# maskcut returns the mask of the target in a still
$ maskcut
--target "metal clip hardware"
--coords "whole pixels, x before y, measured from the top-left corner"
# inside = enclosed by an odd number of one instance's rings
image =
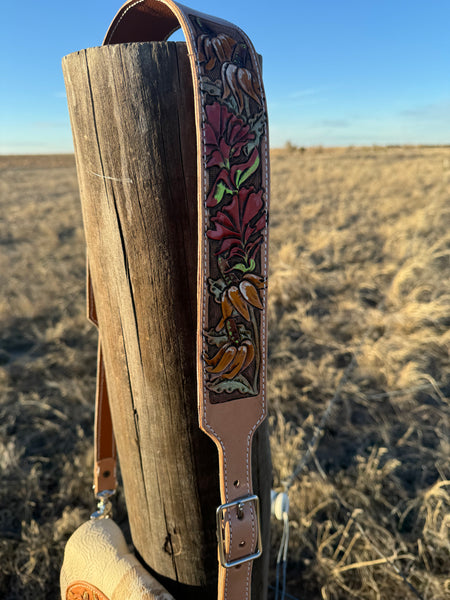
[[[216,511],[216,522],[219,556],[221,565],[225,568],[234,567],[253,560],[260,557],[262,553],[262,542],[260,520],[260,508],[259,497],[256,495],[251,495],[237,499],[232,502],[226,503],[218,507]],[[225,549],[224,528],[223,524],[224,520],[225,512],[232,508],[236,508],[238,519],[242,519],[243,517],[245,504],[254,502],[256,510],[257,532],[257,547],[255,552],[240,558],[227,562]]]
[[[97,504],[97,511],[91,514],[90,519],[93,520],[97,520],[105,518],[110,518],[112,515],[112,504],[109,498],[115,494],[115,490],[105,490],[96,494]]]

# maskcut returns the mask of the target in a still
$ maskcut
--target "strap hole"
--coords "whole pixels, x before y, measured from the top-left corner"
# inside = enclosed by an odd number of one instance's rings
[[[239,480],[235,480],[233,484],[234,486],[234,487],[238,488],[240,486],[240,482]]]
[[[236,570],[241,568],[241,565],[236,565],[235,568]]]
[[[107,470],[102,473],[102,475],[105,479],[106,478],[110,477],[111,473],[109,470]]]
[[[246,543],[245,541],[240,541],[239,543],[239,547],[244,547]]]

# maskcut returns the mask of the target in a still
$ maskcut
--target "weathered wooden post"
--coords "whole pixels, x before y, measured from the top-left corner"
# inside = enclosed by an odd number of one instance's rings
[[[215,529],[215,508],[220,504],[217,451],[212,441],[198,428],[195,352],[197,296],[197,166],[193,93],[187,52],[185,43],[156,42],[111,45],[83,50],[65,57],[63,67],[73,134],[89,262],[101,335],[112,415],[133,541],[138,554],[177,599],[214,599],[217,586],[217,543]],[[261,517],[264,554],[253,566],[252,599],[266,599],[269,549],[271,466],[267,425],[263,424],[256,433],[253,444],[253,486],[261,501]]]

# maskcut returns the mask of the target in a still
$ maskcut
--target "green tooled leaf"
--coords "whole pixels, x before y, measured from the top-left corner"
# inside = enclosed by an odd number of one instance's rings
[[[208,278],[209,289],[211,294],[214,296],[215,300],[217,303],[221,303],[221,296],[223,291],[226,287],[224,280],[220,278],[216,280],[212,279],[213,278]]]
[[[246,155],[250,155],[254,147],[258,148],[260,144],[261,138],[264,134],[266,127],[266,118],[263,110],[261,112],[248,120],[252,133],[255,135],[255,139],[248,144],[245,151]]]
[[[219,97],[222,95],[222,90],[221,86],[208,80],[202,79],[201,86],[202,91],[206,92],[207,93],[212,96]]]
[[[218,347],[222,346],[222,345],[228,341],[228,337],[227,337],[226,333],[217,333],[214,328],[209,330],[209,331],[205,333],[205,334],[208,344],[217,346]]]
[[[239,263],[235,265],[233,265],[232,269],[238,270],[243,272],[244,273],[249,272],[254,270],[256,266],[255,260],[254,259],[250,259],[250,261],[249,266],[247,266],[243,263]]]
[[[241,171],[237,171],[236,179],[236,183],[238,188],[239,189],[244,182],[255,172],[258,167],[260,163],[260,161],[259,154],[256,158],[255,162],[246,170],[242,172]]]
[[[215,193],[214,194],[214,198],[217,202],[219,205],[223,198],[226,193],[232,194],[232,191],[228,188],[226,186],[221,180],[217,184]]]
[[[231,380],[224,380],[217,382],[212,383],[208,383],[208,388],[212,391],[219,393],[231,393],[236,391],[243,394],[254,394],[253,390],[250,384],[246,378],[242,375],[238,375],[235,379]]]

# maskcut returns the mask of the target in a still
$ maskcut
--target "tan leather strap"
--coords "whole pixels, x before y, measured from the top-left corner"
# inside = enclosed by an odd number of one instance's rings
[[[199,416],[200,427],[214,440],[219,450],[221,505],[218,510],[219,566],[219,600],[241,600],[250,598],[252,562],[259,554],[260,525],[257,513],[258,502],[252,494],[251,451],[253,433],[265,418],[267,235],[267,218],[269,183],[269,170],[266,108],[259,61],[250,40],[240,29],[228,22],[199,13],[170,0],[130,0],[119,10],[106,35],[105,44],[166,40],[180,26],[185,34],[191,65],[197,129],[198,183],[198,227],[199,231],[197,349]],[[103,414],[107,393],[100,347],[99,354],[99,381],[97,399],[97,425],[107,424]],[[115,452],[111,445],[109,457],[97,455],[97,466],[100,474],[96,484],[99,492],[107,481],[102,468]],[[97,453],[105,446],[107,438],[101,430],[97,437]],[[91,319],[96,320],[93,296],[90,303]]]
[[[114,437],[105,370],[102,351],[100,333],[99,334],[97,365],[97,376],[95,409],[94,440],[95,447],[94,462],[94,491],[96,495],[107,490],[114,491],[117,486],[116,470],[117,458],[116,446]],[[90,273],[88,264],[87,269],[87,317],[98,329],[98,321]]]

